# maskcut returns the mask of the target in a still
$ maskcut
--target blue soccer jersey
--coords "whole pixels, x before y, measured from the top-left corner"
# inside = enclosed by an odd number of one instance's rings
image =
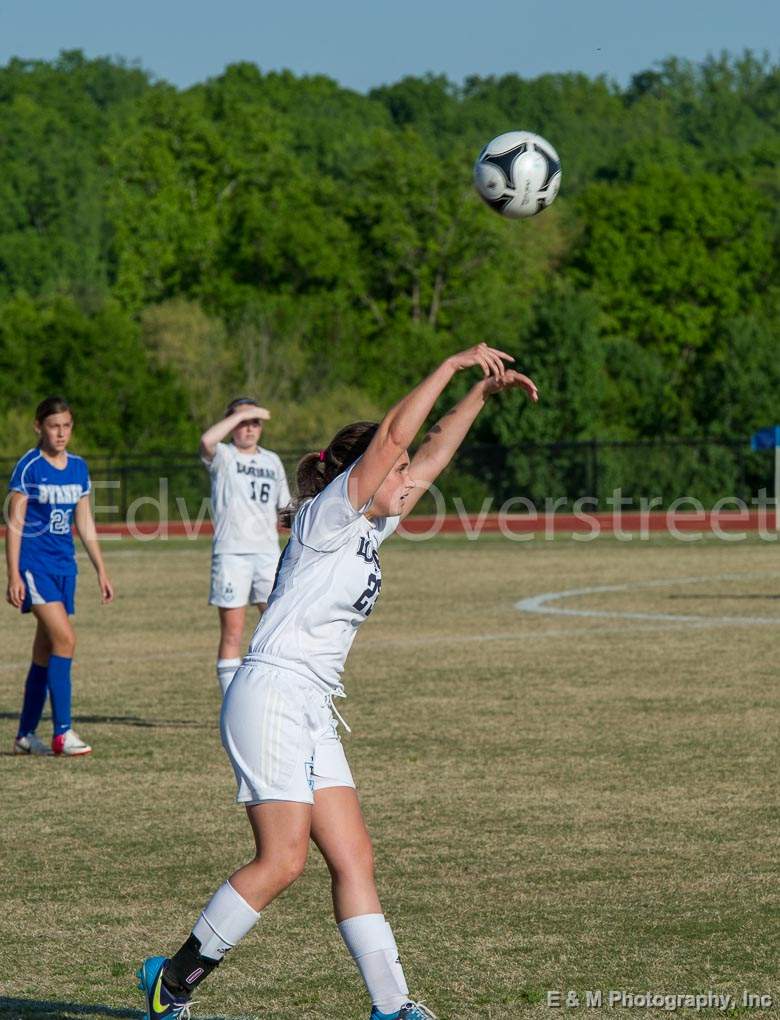
[[[52,465],[37,447],[25,453],[15,466],[9,488],[28,497],[20,554],[20,570],[65,576],[77,574],[74,544],[71,529],[74,509],[81,498],[90,492],[90,481],[86,462],[81,458],[68,452],[66,466],[60,469]]]

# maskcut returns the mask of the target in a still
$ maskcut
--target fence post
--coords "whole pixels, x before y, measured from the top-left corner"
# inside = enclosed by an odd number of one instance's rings
[[[599,485],[599,472],[598,449],[599,445],[598,440],[594,439],[590,442],[591,462],[591,493],[600,504],[600,498],[598,489]]]
[[[121,523],[126,522],[128,510],[128,495],[127,491],[128,479],[128,471],[127,466],[124,462],[120,470],[120,503]]]

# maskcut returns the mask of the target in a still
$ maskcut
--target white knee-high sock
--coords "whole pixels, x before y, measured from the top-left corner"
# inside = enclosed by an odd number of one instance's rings
[[[200,954],[214,960],[221,960],[225,953],[243,939],[259,920],[261,914],[255,911],[231,885],[226,881],[216,892],[204,909],[194,927],[192,933],[200,943]]]
[[[340,933],[364,980],[373,1005],[382,1013],[393,1013],[409,1001],[408,990],[392,930],[382,914],[367,914],[346,919],[338,925]]]
[[[398,947],[391,927],[386,921],[387,936],[391,943],[390,958],[390,964],[396,976],[400,988],[406,997],[407,1002],[409,992],[400,958]]]
[[[216,672],[223,698],[242,660],[238,658],[230,659],[218,659],[216,665]]]

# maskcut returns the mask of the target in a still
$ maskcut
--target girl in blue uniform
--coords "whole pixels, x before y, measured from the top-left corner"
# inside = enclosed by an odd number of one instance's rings
[[[40,442],[19,459],[11,476],[6,528],[7,600],[11,605],[35,616],[37,625],[14,751],[18,754],[86,755],[92,750],[71,727],[71,666],[76,638],[69,617],[73,614],[77,571],[72,526],[76,528],[98,576],[102,602],[107,603],[113,600],[113,589],[104,566],[89,502],[90,480],[85,460],[67,452],[74,422],[68,403],[59,397],[45,399],[36,410],[34,427]],[[51,747],[38,738],[36,731],[49,691],[54,725]]]

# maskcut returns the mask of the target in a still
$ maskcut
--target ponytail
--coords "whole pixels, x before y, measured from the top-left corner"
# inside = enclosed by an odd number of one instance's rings
[[[303,502],[315,496],[339,475],[349,468],[367,449],[379,426],[377,422],[359,421],[344,427],[334,437],[323,451],[307,453],[299,462],[296,474],[297,497],[281,512],[280,519],[283,527],[291,527],[295,514]]]

